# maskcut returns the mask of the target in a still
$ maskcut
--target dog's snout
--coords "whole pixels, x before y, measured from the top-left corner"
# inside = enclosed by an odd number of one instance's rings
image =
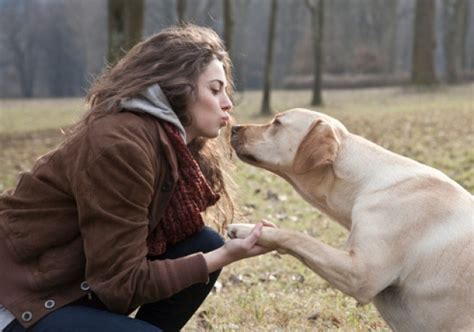
[[[236,125],[237,126],[232,126],[231,131],[232,135],[234,135],[239,134],[237,133],[241,130],[242,126]]]

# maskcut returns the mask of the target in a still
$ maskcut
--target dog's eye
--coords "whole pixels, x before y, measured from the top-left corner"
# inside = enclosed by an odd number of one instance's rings
[[[277,125],[281,125],[281,121],[277,118],[275,118],[273,122],[273,124],[279,126]]]

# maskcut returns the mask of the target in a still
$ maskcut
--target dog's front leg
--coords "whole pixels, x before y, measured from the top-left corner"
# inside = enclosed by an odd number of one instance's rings
[[[258,243],[263,246],[287,253],[297,258],[336,288],[353,297],[361,303],[365,304],[371,301],[375,295],[388,286],[393,279],[390,275],[391,273],[375,263],[384,261],[379,258],[379,253],[366,254],[354,247],[347,250],[336,249],[302,233],[275,228],[265,227],[262,230],[262,235]],[[228,226],[228,236],[243,238],[248,235],[253,226],[248,224],[232,224]]]

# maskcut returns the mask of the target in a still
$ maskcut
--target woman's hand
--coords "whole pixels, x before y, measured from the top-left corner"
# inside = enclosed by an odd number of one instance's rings
[[[213,251],[204,254],[208,267],[209,273],[213,272],[220,269],[224,266],[236,261],[247,258],[267,253],[272,250],[258,245],[257,242],[261,235],[261,231],[264,226],[274,227],[276,226],[266,221],[262,221],[256,225],[247,237],[242,239],[237,238],[228,240],[226,242],[223,246]]]
[[[256,225],[247,237],[242,239],[237,238],[226,241],[223,249],[226,249],[226,253],[232,261],[236,261],[241,259],[255,256],[269,252],[271,250],[256,244],[261,235],[261,231],[264,226],[263,222],[256,224]]]

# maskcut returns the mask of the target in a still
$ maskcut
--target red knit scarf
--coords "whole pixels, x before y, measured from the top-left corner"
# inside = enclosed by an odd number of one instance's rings
[[[172,245],[201,230],[204,226],[203,220],[201,214],[206,208],[215,204],[221,196],[213,192],[203,174],[198,164],[192,155],[179,133],[178,129],[173,125],[166,122],[161,122],[169,138],[176,153],[178,164],[178,178],[176,188],[166,209],[162,219],[158,221],[157,225],[149,235],[147,240],[148,250],[148,254],[152,256],[157,256],[163,253],[166,249],[167,245]]]

